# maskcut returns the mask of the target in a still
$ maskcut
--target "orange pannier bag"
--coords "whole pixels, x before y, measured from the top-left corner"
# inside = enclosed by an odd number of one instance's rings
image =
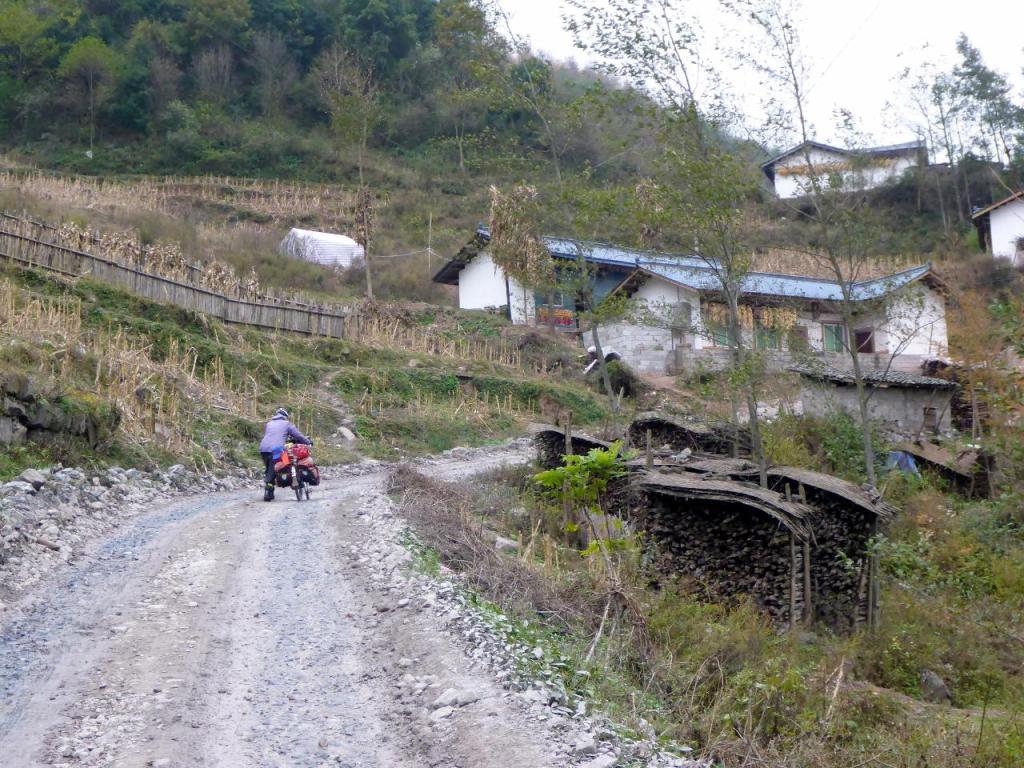
[[[290,466],[290,460],[289,455],[287,451],[282,451],[279,460],[275,463],[274,468],[276,472],[278,472]]]

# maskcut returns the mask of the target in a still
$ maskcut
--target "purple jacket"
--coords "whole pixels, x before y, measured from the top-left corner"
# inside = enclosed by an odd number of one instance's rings
[[[266,423],[264,436],[259,447],[260,452],[270,452],[283,446],[287,438],[291,437],[294,442],[302,444],[311,445],[312,441],[304,435],[283,415],[276,415]]]

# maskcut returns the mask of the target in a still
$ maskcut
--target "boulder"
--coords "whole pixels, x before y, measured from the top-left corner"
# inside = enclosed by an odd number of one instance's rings
[[[20,480],[15,480],[0,485],[0,497],[7,497],[19,494],[27,494],[34,493],[35,489],[30,483]]]
[[[495,541],[495,549],[500,552],[507,552],[511,553],[518,552],[520,547],[518,541],[500,536],[496,536]]]
[[[923,698],[927,701],[934,703],[951,703],[952,697],[947,685],[943,679],[938,674],[931,670],[927,669],[923,669],[920,674],[921,692]]]
[[[24,374],[12,372],[7,372],[0,375],[0,391],[9,394],[19,400],[29,402],[33,401],[40,395],[40,386],[34,379]]]
[[[46,484],[46,478],[40,471],[30,468],[22,472],[17,479],[30,484],[38,491],[40,489]]]
[[[5,416],[0,416],[0,445],[19,445],[25,443],[27,436],[27,429],[22,425],[18,419]]]
[[[347,441],[351,442],[356,440],[356,436],[352,430],[345,426],[340,426],[337,431],[337,434]]]
[[[26,425],[29,429],[56,432],[68,431],[71,426],[68,414],[58,406],[42,401],[37,401],[28,408],[25,415]]]

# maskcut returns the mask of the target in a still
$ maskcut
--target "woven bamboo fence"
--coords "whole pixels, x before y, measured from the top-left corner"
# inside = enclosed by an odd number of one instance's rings
[[[154,301],[166,303],[219,318],[225,322],[281,331],[286,331],[344,339],[348,314],[279,300],[264,302],[248,301],[151,273],[95,255],[69,248],[14,231],[8,225],[10,219],[4,218],[0,223],[0,257],[16,265],[28,268],[38,268],[70,277],[91,277]]]

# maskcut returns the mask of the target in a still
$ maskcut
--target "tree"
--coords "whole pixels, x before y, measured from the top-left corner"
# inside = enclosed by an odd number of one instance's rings
[[[441,55],[444,73],[438,95],[442,112],[451,124],[458,155],[459,170],[464,172],[467,134],[480,127],[491,103],[495,101],[495,93],[508,48],[490,25],[485,8],[479,0],[441,0],[437,5],[435,16],[436,45]]]
[[[842,170],[822,166],[811,149],[812,127],[807,117],[806,73],[793,6],[789,0],[738,0],[730,6],[753,25],[761,44],[746,48],[743,60],[765,79],[763,91],[772,95],[766,110],[772,118],[771,130],[795,133],[800,143],[808,179],[801,204],[786,201],[792,212],[810,228],[810,236],[795,244],[823,267],[838,287],[841,295],[835,303],[843,328],[842,347],[848,358],[855,384],[866,476],[871,486],[876,484],[875,451],[869,405],[871,394],[866,384],[856,331],[865,316],[882,311],[894,337],[887,369],[920,327],[925,310],[911,289],[887,301],[868,302],[858,289],[859,282],[874,276],[871,269],[878,260],[877,248],[885,242],[885,226],[865,193],[864,160],[852,159],[849,167]]]
[[[225,43],[218,43],[204,50],[194,61],[193,70],[198,89],[201,96],[211,104],[217,107],[224,107],[234,90],[234,59],[230,48]]]
[[[624,210],[621,197],[616,189],[594,189],[593,185],[580,184],[563,188],[543,206],[537,189],[521,184],[505,194],[492,185],[489,253],[497,266],[523,289],[528,312],[535,291],[551,293],[557,291],[573,297],[579,309],[578,316],[581,330],[588,330],[597,355],[601,380],[613,412],[619,411],[618,400],[612,387],[600,337],[600,326],[624,315],[626,305],[622,298],[609,300],[594,293],[594,268],[588,259],[599,224],[607,224],[610,218],[620,216]],[[540,233],[545,220],[558,221],[560,239],[571,243],[575,258],[570,260],[560,259],[557,264]],[[545,207],[556,213],[545,216]]]
[[[720,133],[728,118],[720,79],[704,64],[700,53],[701,31],[683,0],[612,0],[593,6],[583,0],[568,0],[575,13],[568,23],[578,45],[598,57],[605,72],[650,95],[652,105],[646,112],[659,141],[654,160],[657,176],[651,183],[637,221],[647,233],[658,231],[661,244],[672,252],[697,254],[712,270],[728,317],[727,342],[730,352],[731,378],[743,393],[755,459],[761,468],[761,484],[767,484],[767,467],[761,436],[758,400],[761,375],[758,356],[753,354],[744,336],[741,309],[750,251],[745,235],[744,205],[754,196],[758,181],[745,161],[721,143]]]
[[[313,73],[322,99],[330,116],[332,127],[344,143],[356,145],[359,183],[364,185],[364,159],[370,135],[380,118],[380,93],[372,66],[366,63],[357,55],[336,44],[318,57]]]
[[[983,155],[1000,163],[1009,164],[1016,150],[1015,143],[1020,137],[1014,133],[1024,127],[1024,110],[1014,104],[1010,97],[1012,87],[1005,76],[991,69],[984,64],[980,51],[972,45],[966,35],[961,34],[957,41],[956,48],[962,59],[952,71],[957,91],[965,100],[970,115],[976,126],[973,142]]]
[[[264,117],[274,117],[279,113],[285,97],[298,78],[298,69],[290,53],[286,39],[283,35],[275,31],[264,30],[254,34],[249,63],[256,73],[256,90],[261,111]]]
[[[248,0],[186,0],[184,20],[184,30],[187,35],[186,47],[194,49],[201,46],[219,43],[238,45],[246,36],[252,11]]]
[[[93,151],[96,128],[96,115],[116,81],[117,67],[117,56],[104,42],[94,37],[87,37],[81,39],[70,48],[61,61],[59,73],[73,89],[83,93],[89,121],[89,148]]]
[[[344,0],[341,6],[337,27],[339,38],[349,50],[359,51],[362,65],[366,70],[378,73],[382,78],[390,78],[421,41],[428,39],[432,31],[434,0]]]
[[[16,81],[23,81],[33,72],[44,65],[47,60],[55,56],[57,45],[56,41],[48,35],[48,21],[44,15],[31,8],[26,3],[7,0],[0,3],[0,18],[3,22],[0,26],[0,67],[9,72]]]

